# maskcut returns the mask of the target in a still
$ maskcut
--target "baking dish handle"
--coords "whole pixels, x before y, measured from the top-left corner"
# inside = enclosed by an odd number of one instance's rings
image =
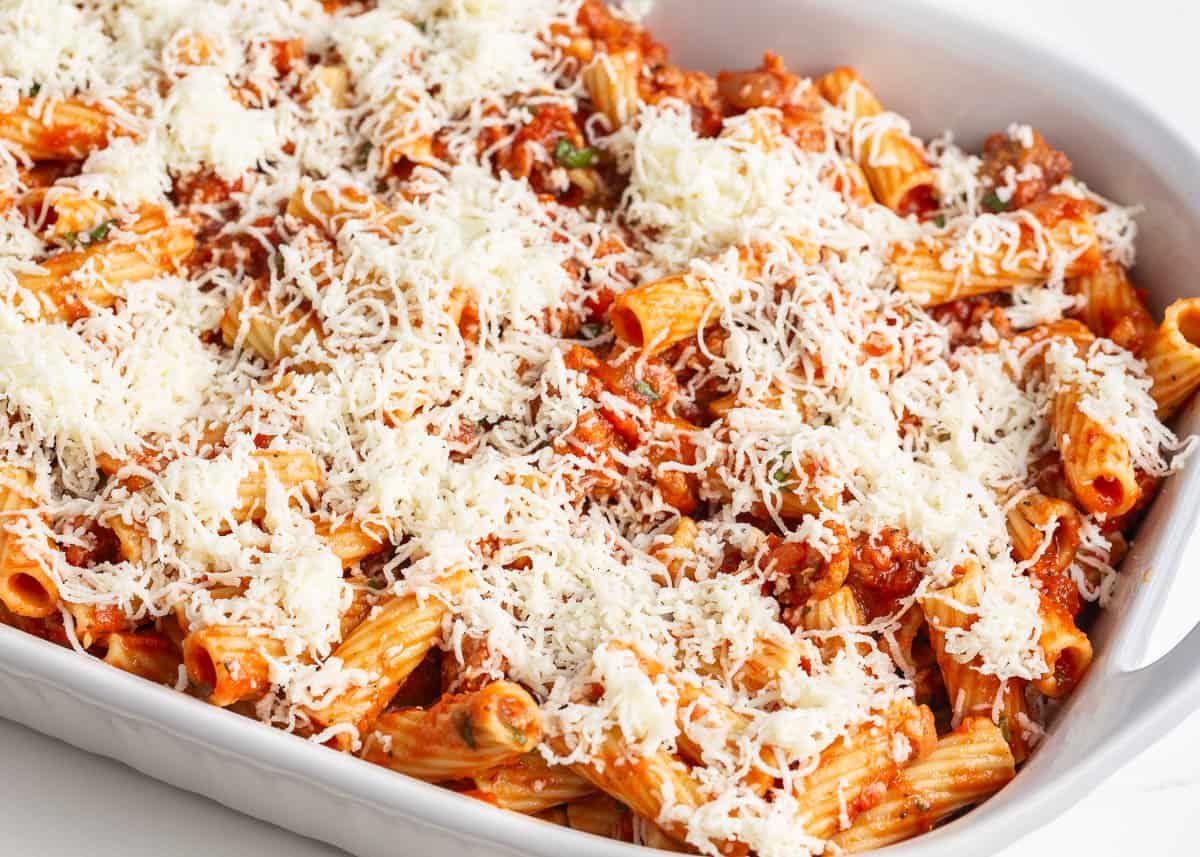
[[[1101,742],[1121,741],[1131,743],[1131,753],[1140,752],[1200,708],[1200,624],[1198,624],[1166,654],[1149,664],[1114,675],[1106,685],[1106,709],[1117,713],[1101,733]]]

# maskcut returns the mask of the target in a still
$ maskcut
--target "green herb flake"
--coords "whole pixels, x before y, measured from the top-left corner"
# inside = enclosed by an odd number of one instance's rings
[[[115,219],[110,219],[103,222],[97,226],[88,234],[90,243],[101,241],[105,239],[116,222]]]
[[[372,579],[367,581],[367,585],[370,589],[378,591],[387,588],[387,581]]]
[[[779,485],[783,485],[792,479],[792,470],[787,463],[791,454],[791,448],[782,450],[778,457],[778,465],[772,474],[772,478],[775,483]]]
[[[991,211],[995,213],[1002,212],[1008,209],[1009,203],[999,197],[995,189],[991,189],[985,194],[982,200],[983,205]]]
[[[40,92],[42,88],[41,83],[34,83],[31,87],[29,93],[29,97],[36,97]]]
[[[513,737],[518,746],[522,746],[526,743],[527,737],[522,729],[512,723],[501,714],[500,717],[501,721]]]
[[[1008,716],[1001,716],[997,724],[1005,741],[1011,744],[1012,740],[1012,736]]]
[[[69,247],[73,247],[78,241],[78,234],[73,231],[68,231],[63,234],[62,237],[63,242]]]
[[[633,384],[634,388],[642,397],[651,402],[659,401],[662,397],[656,390],[643,380],[638,380]]]
[[[595,150],[589,147],[577,148],[567,139],[563,137],[555,146],[554,153],[556,161],[561,165],[569,169],[576,169],[585,168],[591,165],[596,155]]]
[[[469,714],[464,714],[458,722],[458,731],[463,740],[469,748],[473,750],[477,749],[477,743],[474,735],[472,722]]]
[[[945,228],[947,220],[944,214],[938,214],[933,220],[934,225],[939,229]]]
[[[594,339],[601,335],[602,329],[602,325],[595,323],[586,323],[581,326],[580,331],[581,335],[587,339]]]

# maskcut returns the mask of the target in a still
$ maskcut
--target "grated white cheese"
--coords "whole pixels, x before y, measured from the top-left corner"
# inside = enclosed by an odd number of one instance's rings
[[[465,568],[476,585],[453,600],[440,645],[451,659],[471,640],[487,640],[486,674],[518,680],[538,698],[547,732],[566,741],[559,762],[594,761],[615,729],[634,755],[697,746],[704,764],[692,768],[703,804],[689,811],[667,794],[658,822],[683,824],[689,844],[707,853],[734,839],[764,857],[821,854],[825,844],[805,832],[793,788],[830,745],[915,693],[895,650],[898,615],[828,632],[794,631],[760,563],[774,536],[824,556],[897,527],[924,553],[917,590],[896,602],[897,611],[978,562],[985,581],[973,624],[947,632],[948,653],[1004,680],[1044,675],[1038,591],[1011,554],[1004,499],[1031,482],[1030,463],[1054,447],[1047,420],[1054,392],[1067,382],[1083,390],[1084,413],[1129,440],[1137,468],[1158,477],[1178,468],[1185,445],[1157,421],[1143,363],[1103,341],[1082,355],[1056,343],[1043,348],[1044,378],[987,322],[968,346],[898,290],[889,260],[895,245],[948,236],[947,269],[1021,245],[1021,232],[1043,228],[1022,212],[986,213],[980,159],[955,147],[949,135],[927,143],[942,221],[901,218],[879,205],[849,206],[833,185],[848,155],[884,167],[883,132],[912,133],[895,113],[859,120],[832,106],[822,113],[827,147],[815,153],[763,133],[782,118],[769,109],[726,118],[718,137],[701,137],[684,102],[639,103],[630,122],[604,137],[585,116],[579,125],[603,170],[562,169],[543,140],[530,147],[551,191],[568,194],[589,180],[620,199],[609,209],[563,204],[494,166],[519,131],[548,107],[587,112],[572,29],[580,0],[387,0],[328,12],[319,0],[91,0],[81,3],[0,0],[0,110],[37,91],[41,106],[75,95],[120,115],[120,135],[59,182],[116,208],[121,224],[147,203],[189,222],[218,261],[120,288],[116,304],[71,323],[40,321],[16,283],[62,246],[13,206],[0,207],[0,461],[31,469],[44,505],[14,522],[71,603],[118,606],[136,624],[174,616],[190,628],[242,622],[283,643],[256,715],[314,740],[372,741],[348,723],[317,730],[306,711],[377,678],[334,655],[352,602],[378,612],[379,589],[436,598],[446,568]],[[598,383],[567,349],[584,341],[639,386],[663,368],[649,355],[613,350],[607,328],[577,330],[609,293],[676,272],[711,298],[701,336],[673,351],[679,398],[653,406]],[[240,487],[261,448],[311,455],[323,475],[319,490],[289,490],[270,477],[260,519],[235,521]],[[81,523],[119,518],[147,536],[142,559],[72,564],[52,543],[86,545]],[[1115,583],[1111,537],[1088,515],[1072,574],[1084,596],[1105,603]],[[1058,320],[1076,307],[1055,274],[1013,292],[1003,312],[1016,329]],[[1135,215],[1070,179],[1055,190],[1097,202],[1096,231],[1108,257],[1132,265]],[[344,193],[373,196],[389,218],[342,217],[319,227],[284,214],[290,201]],[[321,532],[350,520],[387,537],[384,551],[347,573]],[[678,477],[695,486],[700,507],[693,546],[664,549],[681,518],[660,482]],[[624,440],[601,462],[565,442],[587,419],[619,422]],[[733,679],[769,643],[792,649],[796,660],[754,691]],[[0,146],[0,203],[22,197],[27,157]],[[734,711],[745,728],[677,709],[684,684]],[[764,757],[781,786],[758,796],[742,780]],[[1035,240],[1036,261],[1062,271],[1061,250]],[[1028,174],[1010,171],[994,190],[1004,200]],[[716,393],[732,406],[690,425]],[[821,644],[831,632],[854,642],[824,658]],[[248,293],[258,301],[234,321],[225,309]],[[843,827],[857,810],[850,792],[840,795]],[[1032,128],[1012,125],[1008,136],[1032,146]],[[96,457],[115,459],[119,474],[102,476]],[[257,354],[265,335],[281,355]],[[806,515],[785,507],[815,497]],[[913,749],[896,735],[897,761]],[[664,668],[648,675],[637,655]]]
[[[273,116],[269,111],[247,108],[237,100],[224,74],[213,68],[199,68],[191,72],[176,83],[166,99],[164,129],[166,136],[166,161],[171,168],[187,172],[207,165],[231,182],[269,157],[280,143]]]

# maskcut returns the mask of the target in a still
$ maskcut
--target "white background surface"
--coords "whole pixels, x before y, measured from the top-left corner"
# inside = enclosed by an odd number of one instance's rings
[[[148,779],[116,763],[87,754],[0,719],[0,852],[54,857],[83,854],[93,857],[220,857],[251,854],[262,857],[345,857],[340,851],[288,833]],[[1200,31],[1200,3],[1184,0],[927,0],[930,4],[958,8],[996,26],[1029,34],[1115,81],[1145,101],[1190,138],[1200,141],[1200,102],[1195,95],[1197,36]],[[1168,857],[1200,854],[1200,835],[1194,831],[1200,811],[1200,712],[1100,787],[1066,815],[997,857],[1028,857],[1056,853],[1085,853],[1092,857],[1123,857],[1132,853]],[[1152,646],[1162,652],[1200,618],[1200,574],[1185,568]],[[1200,565],[1200,535],[1193,537],[1189,565]],[[406,857],[403,843],[396,843],[396,857]]]

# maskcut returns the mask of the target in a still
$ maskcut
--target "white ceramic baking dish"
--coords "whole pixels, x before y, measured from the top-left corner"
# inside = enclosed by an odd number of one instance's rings
[[[764,48],[774,48],[796,69],[817,72],[844,63],[857,65],[888,105],[912,118],[917,133],[927,135],[949,126],[968,147],[1012,121],[1030,122],[1071,155],[1079,176],[1113,199],[1143,202],[1137,280],[1150,290],[1157,310],[1175,298],[1196,293],[1200,258],[1200,160],[1165,125],[1118,90],[1042,49],[909,0],[661,0],[649,23],[683,64],[710,69],[753,66]],[[0,715],[250,814],[366,857],[526,854],[542,857],[610,857],[633,852],[634,848],[509,814],[278,732],[4,627],[0,627]],[[1098,656],[1086,681],[1054,722],[1042,747],[1013,783],[979,809],[923,838],[888,849],[888,855],[973,857],[990,854],[1057,815],[1200,705],[1200,629],[1193,630],[1171,653],[1146,668],[1131,669],[1180,562],[1200,501],[1200,460],[1165,485],[1126,562],[1116,603],[1094,630]],[[1200,409],[1193,408],[1178,428],[1195,431]]]

